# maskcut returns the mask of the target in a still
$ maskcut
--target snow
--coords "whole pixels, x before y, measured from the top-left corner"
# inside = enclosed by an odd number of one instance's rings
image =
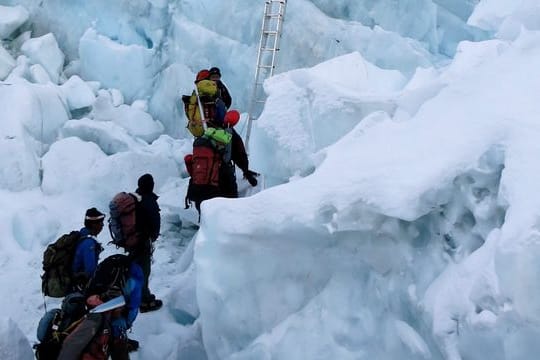
[[[6,79],[5,78],[15,66],[16,63],[12,56],[5,50],[3,46],[0,45],[0,80]]]
[[[22,6],[16,6],[12,7],[4,6],[0,5],[0,40],[5,39],[9,37],[22,25],[27,21],[29,17],[29,13],[27,9]]]
[[[122,104],[117,107],[114,106],[111,93],[104,91],[100,91],[92,109],[92,116],[95,120],[104,121],[112,121],[121,126],[131,135],[142,139],[150,143],[156,139],[163,132],[164,128],[160,122],[155,120],[146,112],[135,103],[131,105]]]
[[[13,234],[15,240],[21,248],[28,251],[48,245],[51,242],[55,240],[55,236],[58,232],[60,228],[60,222],[52,216],[44,205],[35,207],[22,208],[15,213],[12,224]]]
[[[91,87],[78,76],[72,76],[60,87],[67,101],[70,110],[74,110],[83,108],[91,106],[95,100],[95,96],[93,91]]]
[[[40,84],[46,84],[51,81],[51,80],[48,74],[44,68],[40,65],[38,64],[34,64],[36,65],[31,65],[29,69],[30,75],[31,80],[35,83]]]
[[[313,0],[314,4],[331,17],[358,21],[367,26],[379,25],[386,29],[399,33],[403,36],[419,40],[432,50],[438,50],[442,53],[452,56],[459,41],[467,39],[474,40],[486,37],[477,28],[466,26],[467,20],[475,8],[477,1],[419,0],[397,4],[390,0],[383,0],[375,2],[366,0],[360,0],[353,2],[337,2],[329,0]],[[410,18],[407,14],[414,9],[415,16]]]
[[[397,92],[405,83],[405,78],[399,72],[392,70],[382,70],[369,63],[358,53],[352,53],[316,66],[308,70],[297,70],[275,77],[265,85],[269,96],[266,105],[265,112],[257,122],[257,128],[263,131],[254,133],[254,142],[264,144],[253,151],[252,158],[257,167],[266,174],[271,174],[283,182],[297,173],[305,173],[314,167],[314,153],[335,142],[354,127],[359,119],[376,110],[385,110],[390,113],[394,111]],[[266,155],[270,150],[277,151],[276,156],[270,158]],[[339,113],[339,121],[333,120]],[[286,127],[282,123],[289,123]]]
[[[0,333],[1,337],[0,344],[0,358],[7,360],[29,360],[34,358],[32,350],[27,338],[25,336],[14,321],[10,318],[2,318],[0,325]]]
[[[532,359],[539,352],[540,310],[538,277],[540,184],[538,104],[540,89],[540,9],[537,1],[466,0],[362,1],[297,0],[288,4],[276,75],[263,84],[268,100],[252,131],[249,168],[261,173],[258,187],[252,189],[237,172],[242,199],[213,199],[202,204],[201,223],[194,208],[183,209],[189,179],[182,157],[192,151],[192,137],[186,131],[180,96],[191,93],[196,71],[218,65],[233,97],[233,107],[244,113],[237,129],[243,135],[264,3],[251,1],[177,0],[94,1],[89,3],[29,0],[5,0],[0,8],[0,205],[0,261],[3,290],[0,300],[0,359],[30,359],[40,316],[60,303],[58,299],[43,299],[39,290],[43,249],[62,234],[81,227],[85,209],[94,207],[106,212],[109,200],[119,191],[134,191],[139,175],[152,173],[161,208],[162,230],[155,249],[150,288],[165,302],[162,310],[138,315],[131,336],[142,343],[132,359]],[[97,236],[106,249],[101,257],[120,251],[109,245],[107,230]]]
[[[77,120],[71,120],[67,122],[61,131],[62,136],[66,137],[75,136],[85,141],[95,143],[106,155],[111,155],[118,152],[134,150],[141,146],[141,142],[129,135],[125,129],[111,121],[94,121],[87,118]]]
[[[402,321],[396,321],[395,325],[401,341],[410,349],[412,354],[419,354],[422,358],[427,359],[433,358],[427,345],[423,340],[421,336],[411,327],[406,323]]]
[[[80,41],[79,48],[79,53],[81,60],[81,74],[86,79],[99,81],[105,86],[121,90],[127,100],[130,101],[147,96],[154,77],[158,70],[158,64],[155,59],[155,51],[139,45],[125,45],[115,42],[107,37],[98,33],[95,29],[89,28],[84,34]]]
[[[74,137],[68,137],[68,138],[55,142],[43,157],[43,177],[42,188],[45,193],[53,194],[67,190],[68,191],[78,188],[80,185],[80,181],[84,178],[86,173],[100,160],[104,160],[106,156],[96,144],[90,142],[86,142]]]
[[[64,64],[64,55],[60,49],[54,35],[50,33],[40,37],[27,40],[21,47],[21,52],[29,58],[32,63],[41,65],[46,71],[50,78],[54,83],[58,83],[61,71]]]

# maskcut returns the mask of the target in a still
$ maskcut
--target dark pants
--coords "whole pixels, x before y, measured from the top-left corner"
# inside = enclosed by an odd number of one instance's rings
[[[149,278],[151,273],[151,269],[152,255],[153,251],[152,244],[150,239],[148,239],[142,248],[135,250],[134,258],[135,262],[141,267],[144,277],[142,287],[141,300],[144,304],[144,302],[149,302],[155,299],[155,296],[150,292],[149,287]]]
[[[235,165],[231,162],[226,163],[222,163],[220,167],[220,173],[219,184],[221,196],[228,198],[238,198],[238,189],[236,180],[235,169]]]
[[[193,184],[191,180],[190,181],[186,197],[186,209],[189,207],[188,200],[194,202],[196,208],[200,216],[200,206],[203,201],[214,198],[215,197],[222,196],[221,191],[217,186],[209,185],[201,185]]]
[[[127,340],[127,336],[123,338],[113,338],[112,343],[111,341],[109,352],[112,360],[128,360],[130,359],[128,349]]]

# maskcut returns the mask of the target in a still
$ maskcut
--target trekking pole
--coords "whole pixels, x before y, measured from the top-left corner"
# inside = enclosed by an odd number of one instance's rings
[[[202,105],[199,94],[198,89],[196,83],[195,85],[195,92],[199,109],[201,117],[201,119],[204,131],[208,130],[207,129],[207,121],[205,117]]]

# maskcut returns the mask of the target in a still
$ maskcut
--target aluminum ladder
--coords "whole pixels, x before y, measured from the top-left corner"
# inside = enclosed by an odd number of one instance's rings
[[[266,98],[263,87],[264,80],[272,76],[276,67],[276,59],[280,41],[287,2],[286,0],[266,0],[261,30],[261,34],[257,58],[257,64],[255,74],[255,79],[248,110],[247,129],[245,141],[246,151],[249,151],[249,143],[252,126],[252,122],[257,119],[262,111]]]

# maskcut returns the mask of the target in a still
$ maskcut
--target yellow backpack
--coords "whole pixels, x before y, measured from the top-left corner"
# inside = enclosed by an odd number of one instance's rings
[[[197,90],[204,114],[204,119],[211,122],[218,123],[223,121],[224,111],[220,109],[222,101],[218,97],[218,89],[216,83],[211,80],[202,80],[196,83]],[[197,99],[197,95],[194,90],[191,96],[185,95],[182,98],[184,105],[184,110],[188,120],[187,125],[188,130],[196,137],[200,137],[205,133]],[[220,115],[221,111],[223,114]]]

